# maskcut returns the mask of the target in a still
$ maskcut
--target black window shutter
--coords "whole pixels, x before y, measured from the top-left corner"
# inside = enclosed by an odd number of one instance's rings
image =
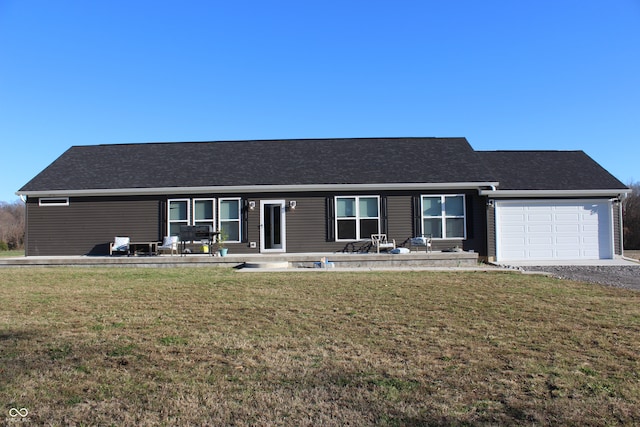
[[[472,239],[474,236],[474,230],[473,223],[474,225],[473,205],[474,197],[467,195],[465,196],[466,208],[466,215],[467,239]]]
[[[168,229],[167,212],[167,202],[166,200],[162,200],[159,204],[159,208],[160,210],[159,215],[160,219],[159,224],[159,232],[160,240],[162,240],[162,237],[166,235]]]
[[[248,242],[248,214],[249,210],[248,206],[248,202],[247,200],[243,200],[242,217],[242,231],[241,242],[246,243]]]
[[[385,196],[381,196],[380,200],[381,204],[381,232],[385,234],[388,234],[388,210],[387,197]]]
[[[422,233],[422,229],[421,224],[422,220],[421,211],[420,196],[412,196],[412,208],[413,230],[413,237],[419,237]]]
[[[326,200],[326,241],[331,242],[335,241],[335,199],[332,197],[327,197]]]

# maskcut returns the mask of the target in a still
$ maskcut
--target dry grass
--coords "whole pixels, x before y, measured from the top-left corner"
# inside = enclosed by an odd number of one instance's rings
[[[25,251],[23,250],[10,250],[4,251],[0,250],[0,257],[21,257],[25,255]]]
[[[0,423],[26,421],[39,425],[479,425],[603,425],[640,423],[640,293],[509,273],[434,273],[430,272],[241,274],[226,269],[52,269],[0,269]],[[23,420],[8,415],[11,408],[24,408],[30,412]]]

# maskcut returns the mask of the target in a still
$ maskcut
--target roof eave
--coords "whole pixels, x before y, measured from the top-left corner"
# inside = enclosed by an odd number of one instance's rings
[[[375,191],[398,190],[454,190],[477,189],[497,186],[498,182],[452,182],[450,183],[383,183],[361,184],[326,184],[292,185],[258,185],[224,186],[178,187],[136,188],[104,189],[57,190],[21,191],[16,192],[17,196],[38,197],[118,196],[132,196],[178,194],[191,194],[214,193],[224,194],[231,193],[262,192],[268,193],[279,192],[316,192],[339,191]]]
[[[516,197],[533,198],[548,197],[552,198],[561,197],[569,197],[573,198],[578,197],[623,197],[632,190],[628,188],[626,189],[600,189],[578,190],[488,190],[484,189],[479,192],[480,195],[495,198],[512,198]]]

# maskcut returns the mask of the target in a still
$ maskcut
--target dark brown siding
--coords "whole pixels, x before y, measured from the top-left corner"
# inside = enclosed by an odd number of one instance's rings
[[[412,198],[410,194],[405,195],[387,195],[387,210],[388,224],[387,235],[388,239],[394,239],[398,245],[406,241],[408,238],[413,237]]]
[[[312,252],[331,252],[340,250],[344,247],[344,243],[327,242],[326,217],[326,199],[328,195],[321,194],[314,196],[308,195],[304,197],[296,197],[297,206],[295,210],[289,210],[287,213],[287,252],[297,253]]]
[[[28,226],[26,236],[26,255],[31,256],[60,255],[95,255],[108,253],[108,245],[115,236],[129,236],[132,241],[159,241],[161,235],[159,226],[160,214],[160,204],[158,200],[134,198],[96,198],[71,198],[68,206],[39,206],[36,198],[28,200],[27,207]]]
[[[29,200],[27,207],[28,222],[27,237],[27,255],[67,255],[108,254],[108,245],[116,235],[130,236],[133,241],[160,241],[166,232],[166,200],[172,198],[220,198],[218,194],[200,194],[187,196],[146,197],[99,197],[71,198],[69,207],[38,206],[37,199]],[[307,193],[231,194],[222,197],[242,197],[243,201],[255,201],[255,209],[250,210],[245,206],[246,222],[243,222],[245,239],[242,243],[226,243],[231,254],[260,253],[260,200],[297,201],[296,209],[286,209],[286,248],[288,253],[321,252],[334,252],[349,249],[349,242],[336,242],[329,238],[333,224],[327,216],[327,200],[333,200],[336,194],[330,193],[311,192]],[[412,201],[427,192],[351,193],[339,193],[339,195],[380,195],[386,208],[386,230],[389,239],[395,239],[399,246],[415,234]],[[467,192],[467,239],[440,240],[434,243],[435,250],[459,246],[466,250],[474,250],[482,255],[486,253],[486,227],[485,201],[474,192]],[[255,242],[255,248],[249,247]]]
[[[495,211],[495,206],[491,206],[487,208],[486,212],[487,214],[487,221],[486,225],[487,233],[487,255],[490,261],[494,261],[496,257],[496,234]]]
[[[614,255],[623,255],[623,243],[621,240],[621,227],[622,217],[621,219],[619,204],[614,203],[612,206],[612,212],[614,240]]]

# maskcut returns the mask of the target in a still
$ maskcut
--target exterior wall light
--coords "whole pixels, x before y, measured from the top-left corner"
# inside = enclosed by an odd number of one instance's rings
[[[297,206],[297,202],[295,200],[291,200],[290,202],[289,200],[289,207],[291,210],[295,210],[296,206]]]

